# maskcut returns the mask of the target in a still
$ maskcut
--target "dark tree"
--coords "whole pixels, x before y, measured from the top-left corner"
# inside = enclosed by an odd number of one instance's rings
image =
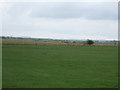
[[[73,41],[73,43],[76,43],[76,41]]]
[[[87,40],[87,44],[90,45],[94,44],[94,41],[90,40]]]

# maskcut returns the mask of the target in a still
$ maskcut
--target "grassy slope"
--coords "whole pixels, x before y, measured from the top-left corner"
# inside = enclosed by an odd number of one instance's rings
[[[39,39],[18,39],[12,38],[8,38],[6,39],[1,39],[4,41],[17,41],[30,42],[43,42],[56,43],[63,43],[67,41],[62,40],[51,40]],[[79,43],[83,44],[83,41],[76,41],[76,43]],[[69,43],[72,43],[74,41],[70,41],[68,40]]]
[[[3,41],[23,41],[24,42],[24,41],[27,42],[28,41],[28,42],[51,42],[51,43],[61,43],[62,41],[59,40],[45,40],[44,39],[42,40],[42,39],[41,40],[38,39],[38,40],[36,39],[36,40],[35,39],[14,39],[14,38],[9,38],[9,39],[2,39]],[[63,42],[64,42],[64,41]]]
[[[117,87],[118,80],[117,75],[118,77],[117,64],[117,58],[118,60],[117,51],[117,47],[111,46],[66,46],[40,45],[39,46],[33,45],[3,45],[3,88],[13,87],[22,88],[71,88],[75,88],[73,87],[80,88],[97,88],[95,87],[104,88],[113,88]]]

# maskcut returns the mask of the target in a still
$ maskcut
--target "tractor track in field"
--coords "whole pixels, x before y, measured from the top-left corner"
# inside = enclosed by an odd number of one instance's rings
[[[25,45],[23,44],[34,45],[66,45],[79,46],[88,46],[88,45],[76,43],[57,43],[45,42],[31,41],[4,41],[0,42],[0,43],[5,44],[21,44]],[[119,45],[109,44],[94,44],[91,46],[117,46]]]

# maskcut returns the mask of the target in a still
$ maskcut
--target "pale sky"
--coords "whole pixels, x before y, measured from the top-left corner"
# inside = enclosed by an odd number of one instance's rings
[[[1,5],[3,6],[2,13],[3,17],[2,18],[2,36],[17,36],[28,37],[45,38],[64,39],[86,39],[109,40],[118,39],[118,3],[116,2],[31,2],[13,2],[9,3],[5,3]]]

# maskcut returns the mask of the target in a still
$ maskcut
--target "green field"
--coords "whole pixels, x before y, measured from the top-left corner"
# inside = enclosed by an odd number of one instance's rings
[[[47,39],[39,39],[35,38],[37,39],[33,38],[5,38],[1,39],[0,37],[0,40],[7,41],[17,41],[30,42],[39,42],[43,43],[43,42],[56,43],[65,43],[63,42],[73,43],[73,41],[69,40],[61,40]],[[83,44],[85,42],[83,41],[74,41],[77,43]]]
[[[0,44],[0,89],[2,89],[2,44]]]
[[[118,86],[118,47],[116,46],[74,46],[46,45],[10,45],[4,44],[2,48],[3,49],[2,53],[3,67],[3,78],[2,82],[3,84],[3,88],[117,88]]]
[[[44,39],[31,39],[27,38],[29,39],[25,38],[22,39],[18,38],[8,38],[4,39],[1,40],[5,41],[17,41],[30,42],[43,42],[56,43],[64,43],[66,41],[62,40],[56,40]],[[67,41],[70,42],[72,41]],[[81,41],[81,43],[82,43],[82,42]]]

